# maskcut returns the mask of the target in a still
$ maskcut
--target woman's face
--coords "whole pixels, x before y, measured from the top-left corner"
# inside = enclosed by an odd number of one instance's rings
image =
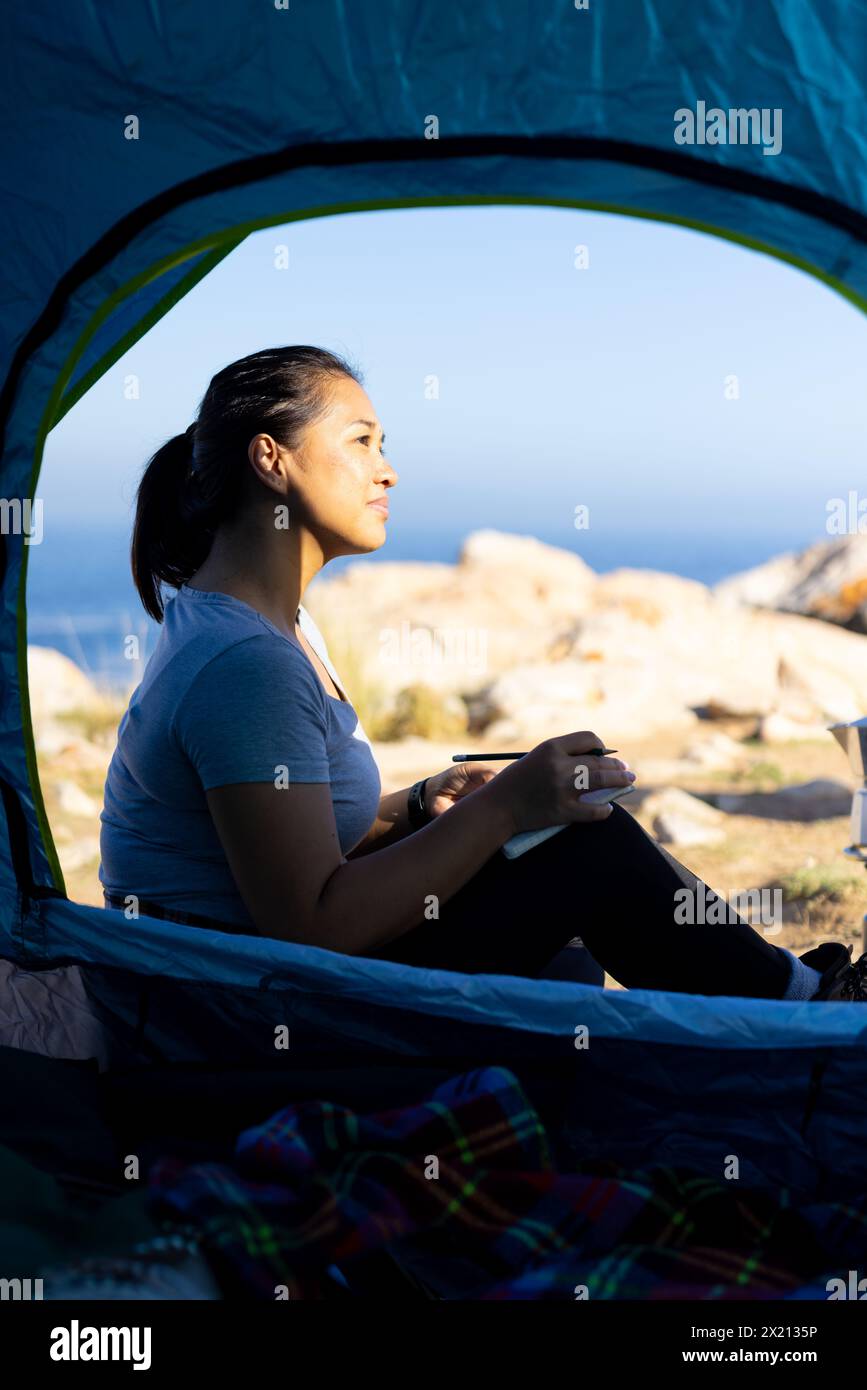
[[[399,477],[383,455],[384,433],[365,390],[350,378],[340,377],[333,380],[333,392],[327,413],[309,428],[300,448],[293,453],[290,475],[294,500],[306,526],[318,537],[326,557],[371,551],[380,548],[386,539],[388,492]]]

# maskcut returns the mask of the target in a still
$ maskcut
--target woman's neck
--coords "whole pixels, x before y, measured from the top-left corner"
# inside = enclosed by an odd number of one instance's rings
[[[316,539],[300,528],[291,536],[272,527],[256,536],[231,534],[222,526],[218,531],[207,558],[188,582],[190,587],[227,593],[252,606],[288,636],[295,638],[297,615],[308,584],[326,562]]]

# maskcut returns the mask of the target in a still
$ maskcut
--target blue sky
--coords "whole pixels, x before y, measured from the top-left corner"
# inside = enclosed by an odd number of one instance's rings
[[[388,437],[388,456],[399,473],[383,559],[436,554],[438,537],[488,526],[538,535],[593,556],[620,552],[618,563],[632,563],[665,536],[673,546],[733,548],[755,545],[757,557],[823,536],[827,499],[865,484],[867,318],[814,279],[775,260],[688,230],[633,219],[562,209],[505,206],[372,212],[301,222],[255,234],[225,260],[100,381],[50,435],[37,495],[44,499],[46,523],[114,522],[128,531],[136,481],[151,450],[188,424],[211,375],[228,361],[267,345],[302,342],[324,345],[355,358]],[[575,505],[590,507],[590,532],[574,530]],[[130,372],[140,379],[140,399],[126,400],[123,382]],[[574,268],[575,245],[588,246],[589,267]],[[741,398],[727,401],[723,385],[735,373]],[[288,246],[289,269],[275,268],[275,247]],[[425,380],[439,377],[439,399],[425,400]]]

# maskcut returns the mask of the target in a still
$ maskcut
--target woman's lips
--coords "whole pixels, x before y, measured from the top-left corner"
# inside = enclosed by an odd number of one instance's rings
[[[367,504],[367,505],[381,512],[382,515],[386,517],[389,515],[389,507],[388,502],[384,499],[377,499]]]

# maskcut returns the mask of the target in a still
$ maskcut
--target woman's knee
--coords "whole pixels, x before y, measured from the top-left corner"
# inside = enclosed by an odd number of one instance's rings
[[[544,863],[562,861],[571,866],[578,860],[586,859],[602,866],[607,862],[622,863],[624,854],[628,853],[629,847],[641,844],[646,851],[658,851],[659,847],[634,817],[615,803],[611,813],[605,820],[589,822],[571,822],[555,835],[513,862],[517,864],[525,860],[538,866]]]

